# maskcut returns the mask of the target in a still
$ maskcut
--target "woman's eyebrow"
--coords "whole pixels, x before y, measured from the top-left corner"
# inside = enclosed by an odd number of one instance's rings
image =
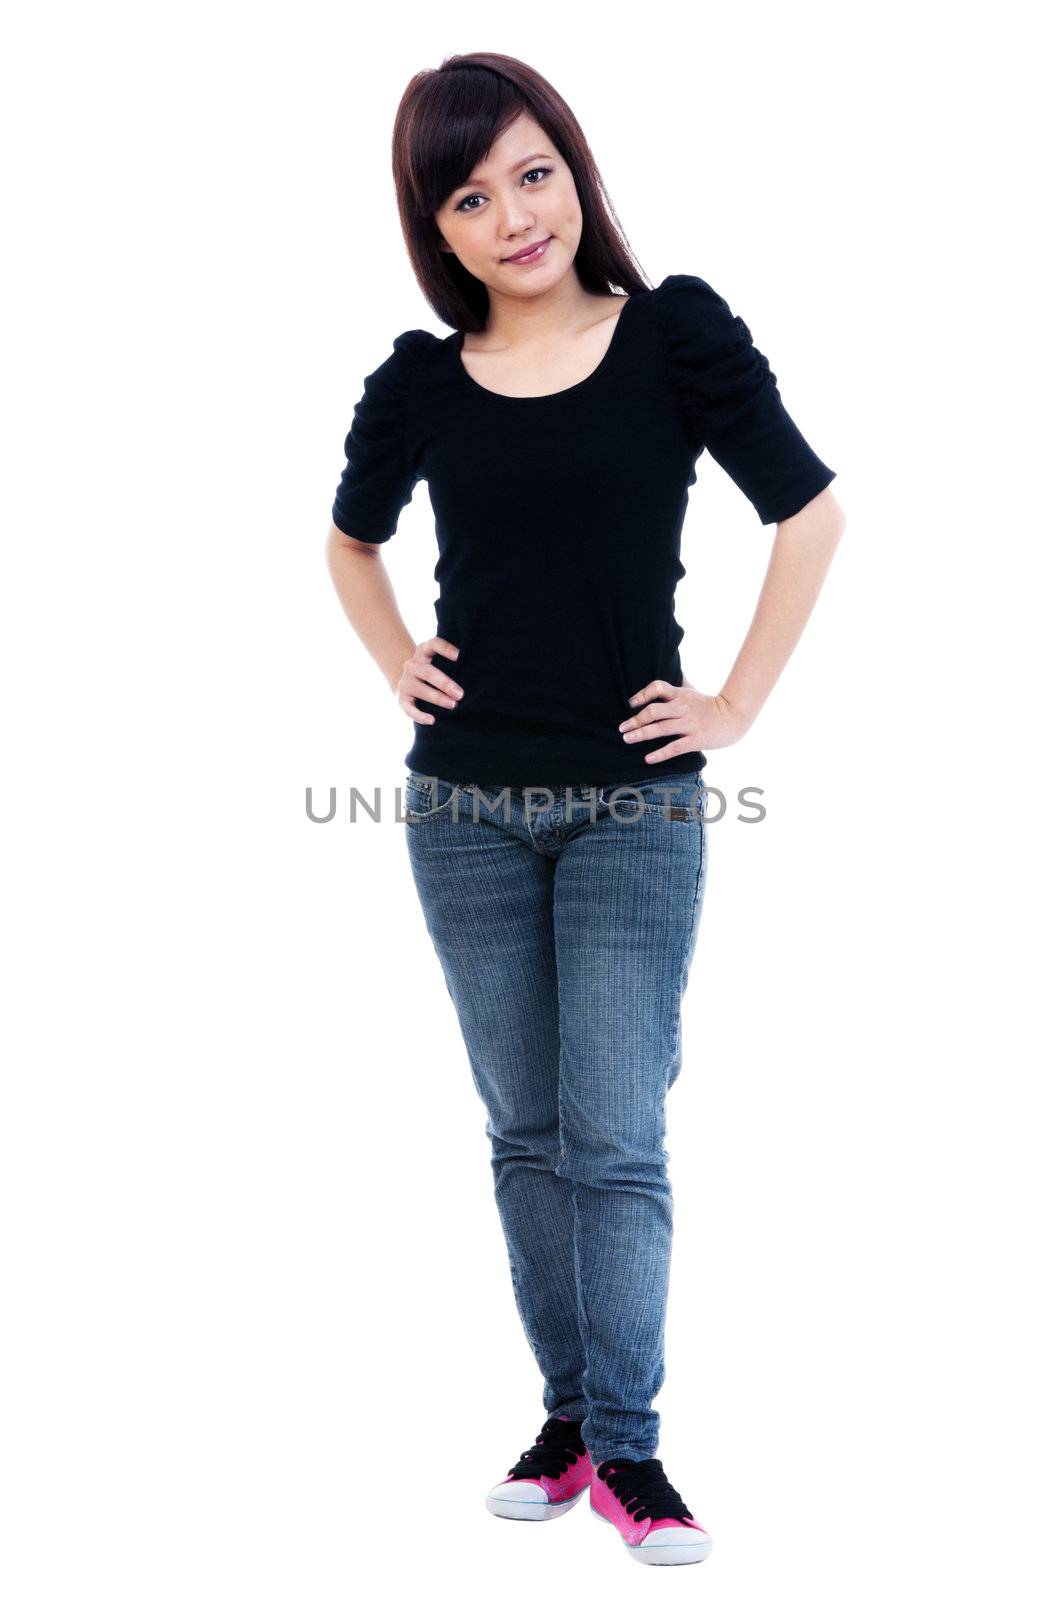
[[[514,163],[508,171],[511,173],[535,160],[547,159],[548,160],[553,158],[540,152],[529,155]],[[458,186],[458,189],[477,185],[486,186],[490,180],[482,176],[472,176],[464,183]]]

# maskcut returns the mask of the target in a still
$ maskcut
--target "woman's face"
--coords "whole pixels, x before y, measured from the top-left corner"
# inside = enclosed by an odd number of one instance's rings
[[[572,267],[582,232],[582,215],[571,171],[538,124],[524,113],[495,142],[486,159],[477,164],[474,179],[454,191],[434,216],[444,243],[455,254],[462,265],[491,291],[531,298],[556,285]],[[506,259],[543,240],[550,240],[543,254],[527,264],[518,264]]]

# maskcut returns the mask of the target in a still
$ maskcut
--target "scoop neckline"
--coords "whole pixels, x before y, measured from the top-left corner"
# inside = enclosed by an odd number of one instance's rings
[[[620,332],[620,325],[625,319],[625,315],[636,296],[628,295],[615,319],[614,328],[604,354],[595,368],[583,379],[565,388],[542,395],[524,396],[509,395],[488,389],[471,376],[461,359],[465,333],[459,329],[454,336],[454,358],[460,375],[470,387],[492,400],[518,405],[537,404],[566,398],[588,387],[602,375],[608,365],[617,345]]]

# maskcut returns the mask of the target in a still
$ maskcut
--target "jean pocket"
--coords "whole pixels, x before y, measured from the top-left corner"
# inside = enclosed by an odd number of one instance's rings
[[[644,816],[665,820],[685,822],[696,821],[700,813],[699,801],[704,787],[698,774],[684,775],[665,779],[634,780],[630,783],[604,786],[600,791],[599,800],[613,816],[626,820],[634,820]]]
[[[437,777],[408,773],[405,786],[405,809],[410,821],[426,821],[447,815],[456,816],[459,801],[456,797],[462,792],[462,785]]]

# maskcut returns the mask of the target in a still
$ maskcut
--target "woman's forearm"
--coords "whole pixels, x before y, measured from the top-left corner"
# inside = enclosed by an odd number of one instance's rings
[[[816,601],[845,526],[844,513],[828,488],[802,509],[800,513],[779,523],[767,570],[749,630],[720,694],[746,728],[752,724],[768,697],[800,637]]]
[[[389,574],[377,547],[367,548],[341,534],[330,532],[327,548],[327,565],[343,609],[363,645],[382,671],[393,693],[397,688],[405,663],[416,651],[416,644],[402,620]]]

